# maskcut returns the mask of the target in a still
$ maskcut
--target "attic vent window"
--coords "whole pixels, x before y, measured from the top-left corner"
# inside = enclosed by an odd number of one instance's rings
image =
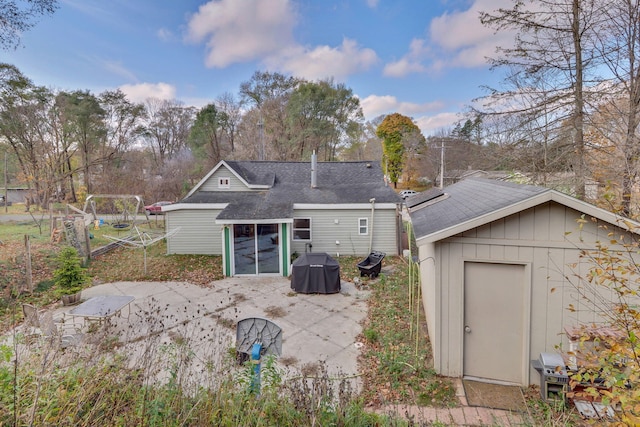
[[[222,188],[226,189],[230,188],[230,178],[226,177],[220,177],[218,180],[218,188]]]

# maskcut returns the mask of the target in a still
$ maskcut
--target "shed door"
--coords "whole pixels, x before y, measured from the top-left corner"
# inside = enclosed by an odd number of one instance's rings
[[[524,357],[525,345],[525,316],[529,313],[525,308],[525,265],[466,262],[464,268],[464,315],[463,370],[464,376],[523,385],[523,364],[527,362]]]

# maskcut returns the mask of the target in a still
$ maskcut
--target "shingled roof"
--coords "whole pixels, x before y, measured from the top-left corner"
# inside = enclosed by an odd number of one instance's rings
[[[227,207],[216,217],[223,220],[272,219],[292,218],[294,204],[368,204],[373,197],[376,203],[400,203],[401,199],[394,190],[385,184],[383,174],[378,162],[363,161],[357,162],[317,162],[316,188],[311,188],[311,162],[238,161],[223,162],[251,186],[266,186],[265,191],[244,191],[240,192],[224,191],[197,191],[197,187],[180,204],[228,203]]]
[[[470,178],[447,187],[443,190],[432,190],[437,196],[420,194],[411,198],[408,202],[414,233],[418,239],[465,223],[491,213],[522,202],[535,196],[551,191],[550,189],[526,185],[522,185],[501,181],[477,178]],[[420,206],[424,203],[424,207]]]
[[[637,232],[637,224],[620,216],[570,196],[548,188],[480,178],[469,178],[440,190],[422,193],[409,199],[407,202],[414,232],[417,240],[433,242],[446,238],[549,201],[554,201],[578,211],[628,230],[633,229]]]

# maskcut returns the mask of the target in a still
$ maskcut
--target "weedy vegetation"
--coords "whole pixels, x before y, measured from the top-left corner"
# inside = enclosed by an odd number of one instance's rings
[[[389,256],[384,259],[383,273],[376,279],[360,278],[362,289],[369,290],[369,314],[362,327],[359,377],[330,376],[322,364],[293,369],[293,363],[266,358],[262,367],[262,385],[259,396],[251,390],[252,364],[239,365],[233,342],[234,322],[215,315],[194,317],[178,322],[170,307],[160,307],[156,301],[140,313],[130,313],[138,319],[132,323],[118,321],[105,327],[90,325],[82,346],[62,349],[52,341],[28,342],[26,334],[12,333],[0,346],[0,425],[132,425],[165,426],[180,425],[405,426],[418,425],[413,421],[375,413],[370,409],[390,404],[405,404],[450,407],[458,404],[453,383],[435,373],[431,365],[431,350],[421,309],[416,266],[401,258]],[[23,321],[19,305],[27,301],[44,308],[58,303],[52,277],[57,255],[64,245],[51,243],[46,224],[38,226],[26,221],[0,225],[0,266],[9,273],[1,278],[0,320],[5,333]],[[204,286],[222,278],[220,256],[167,256],[164,241],[147,249],[147,275],[143,271],[143,253],[139,250],[121,247],[90,261],[87,272],[95,284],[116,281],[182,281]],[[25,276],[25,234],[30,237],[34,289],[27,293],[14,292]],[[360,275],[356,265],[361,258],[340,256],[342,280],[352,281]],[[115,233],[109,226],[92,230],[92,245],[108,240],[100,235]],[[210,332],[205,340],[194,338],[203,328]],[[159,226],[156,219],[149,227]]]

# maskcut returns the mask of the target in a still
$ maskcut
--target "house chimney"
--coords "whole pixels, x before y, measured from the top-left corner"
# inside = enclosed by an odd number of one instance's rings
[[[311,188],[317,188],[317,156],[314,150],[311,156]]]

